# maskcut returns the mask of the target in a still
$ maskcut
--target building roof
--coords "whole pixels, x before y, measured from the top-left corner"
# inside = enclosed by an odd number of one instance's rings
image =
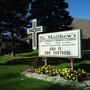
[[[87,39],[90,38],[90,20],[78,19],[74,19],[72,23],[72,26],[76,29],[81,29],[82,31],[82,37],[83,39]]]

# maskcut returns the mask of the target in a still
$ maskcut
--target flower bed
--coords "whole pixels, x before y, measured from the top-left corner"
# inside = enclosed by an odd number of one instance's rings
[[[36,69],[35,68],[35,73],[40,74],[45,74],[51,76],[60,76],[68,80],[77,80],[75,81],[81,80],[79,79],[83,77],[86,76],[86,72],[82,69],[83,70],[79,69],[72,71],[71,68],[67,68],[61,69],[54,66],[48,65],[47,66],[43,66]]]
[[[76,87],[80,87],[84,88],[89,87],[90,89],[90,80],[86,80],[81,82],[77,82],[77,79],[79,79],[87,74],[86,73],[85,71],[80,69],[76,70],[75,70],[72,72],[70,68],[63,68],[65,69],[56,68],[55,66],[47,65],[48,66],[43,66],[36,69],[35,70],[29,69],[23,72],[22,74],[31,78],[43,80],[49,81],[53,83],[58,84],[61,86],[68,85],[66,86]]]

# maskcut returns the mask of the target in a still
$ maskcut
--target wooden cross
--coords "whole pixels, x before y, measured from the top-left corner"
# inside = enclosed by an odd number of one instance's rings
[[[37,26],[37,19],[33,19],[32,22],[32,28],[28,28],[27,30],[27,34],[32,34],[32,46],[33,50],[36,50],[37,48],[37,33],[43,32],[43,26]]]

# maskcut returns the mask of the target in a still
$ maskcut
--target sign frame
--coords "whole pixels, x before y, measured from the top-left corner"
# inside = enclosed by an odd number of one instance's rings
[[[82,54],[81,56],[81,30],[79,29],[75,29],[77,30],[70,30],[66,31],[56,32],[49,33],[39,34],[38,41],[39,39],[38,47],[39,45],[39,51],[38,49],[39,53],[39,57],[51,57],[64,58],[81,58]],[[42,53],[44,49],[44,46],[41,52],[40,47],[41,49],[40,42],[40,37],[43,36],[47,35],[45,36],[50,35],[57,34],[55,35],[60,34],[71,33],[75,33],[76,31],[77,35],[76,33],[77,37],[76,35],[77,40],[78,41],[76,41],[78,45],[77,46],[78,51],[77,49],[77,51],[78,55],[76,56],[71,56],[73,55],[69,56],[71,55],[67,56],[69,55],[64,56],[58,55],[53,55],[47,54],[49,55],[44,54],[46,55],[40,53]],[[52,44],[52,46],[53,46],[53,45]],[[50,46],[49,45],[49,47],[50,47]],[[61,46],[61,48],[62,48],[62,47]]]

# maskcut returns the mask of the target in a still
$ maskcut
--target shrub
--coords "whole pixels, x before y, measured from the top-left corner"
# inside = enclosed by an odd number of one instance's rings
[[[80,69],[74,70],[72,73],[71,68],[65,68],[61,69],[51,65],[48,65],[44,66],[46,65],[43,66],[36,69],[35,70],[36,73],[39,74],[44,74],[52,76],[57,76],[58,75],[66,79],[71,80],[77,80],[81,78],[86,75],[86,72],[82,69]]]

